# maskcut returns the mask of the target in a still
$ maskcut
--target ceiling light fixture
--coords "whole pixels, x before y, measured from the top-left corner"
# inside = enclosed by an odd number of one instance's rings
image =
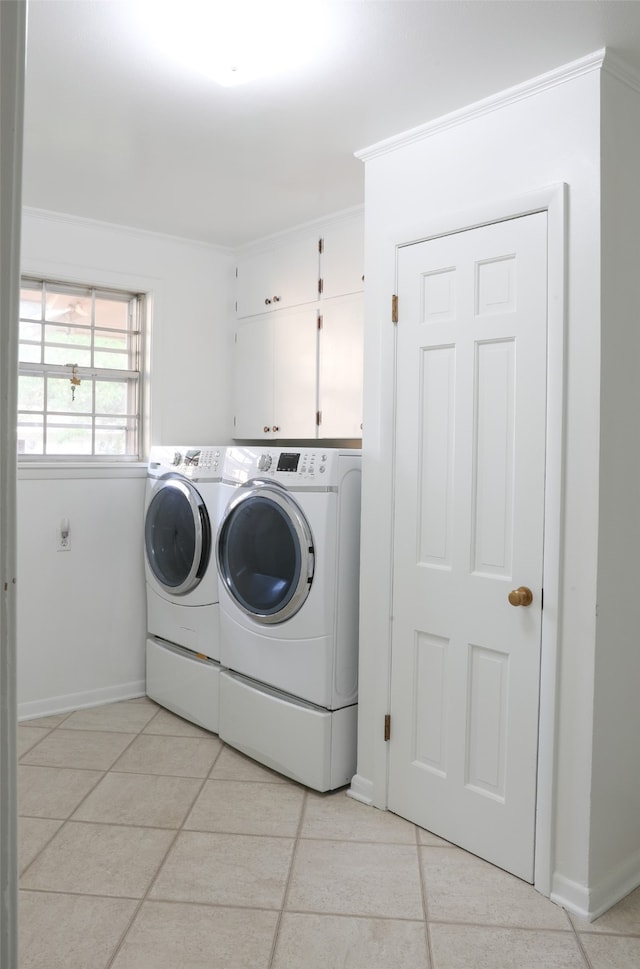
[[[140,5],[145,15],[145,30],[154,44],[175,59],[226,87],[236,86],[256,79],[299,69],[317,57],[328,39],[327,7],[324,3],[286,0],[199,0],[157,0]]]

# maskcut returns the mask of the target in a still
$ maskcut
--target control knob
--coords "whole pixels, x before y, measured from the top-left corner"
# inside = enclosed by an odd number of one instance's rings
[[[258,460],[258,469],[261,471],[267,471],[270,469],[272,462],[272,457],[268,454],[262,454]]]

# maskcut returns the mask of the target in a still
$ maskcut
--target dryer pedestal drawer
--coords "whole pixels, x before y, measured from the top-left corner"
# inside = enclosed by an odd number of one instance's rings
[[[220,665],[210,660],[203,660],[183,649],[150,637],[146,643],[146,694],[161,705],[187,720],[218,734],[219,716],[219,689]]]
[[[220,675],[220,712],[219,735],[225,742],[268,767],[318,791],[327,791],[349,784],[356,770],[357,705],[331,711],[316,707],[223,669]]]

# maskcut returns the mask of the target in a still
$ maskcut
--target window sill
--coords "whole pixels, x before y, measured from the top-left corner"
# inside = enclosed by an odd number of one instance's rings
[[[18,461],[17,480],[61,479],[134,478],[146,478],[147,468],[146,462],[75,462],[36,461],[22,462]]]

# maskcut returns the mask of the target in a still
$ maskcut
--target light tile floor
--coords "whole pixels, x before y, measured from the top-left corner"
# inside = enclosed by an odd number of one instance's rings
[[[526,884],[396,816],[361,805],[341,791],[325,795],[314,793],[264,768],[225,746],[219,739],[142,698],[20,724],[19,780],[21,889],[19,969],[346,969],[636,969],[640,966],[640,888],[592,925],[570,916]]]

